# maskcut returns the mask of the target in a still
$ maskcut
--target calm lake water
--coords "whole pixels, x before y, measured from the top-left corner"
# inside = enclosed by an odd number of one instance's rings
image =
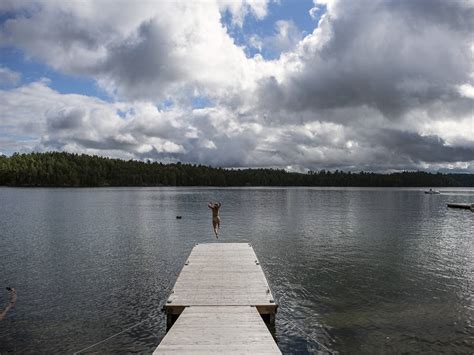
[[[474,353],[474,212],[446,209],[446,202],[474,203],[474,189],[445,189],[441,195],[426,195],[419,189],[295,188],[150,188],[30,189],[0,188],[0,308],[8,302],[7,286],[16,287],[18,294],[17,304],[0,324],[0,353],[72,353],[106,338],[143,320],[142,324],[89,350],[98,353],[148,353],[156,347],[165,333],[165,316],[160,310],[180,270],[195,243],[215,242],[207,203],[212,200],[222,201],[220,242],[252,242],[279,306],[276,323],[276,338],[283,353],[315,353],[326,348],[342,354],[419,353]]]

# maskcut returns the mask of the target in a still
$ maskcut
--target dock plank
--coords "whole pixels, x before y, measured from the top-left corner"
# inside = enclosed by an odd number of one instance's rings
[[[210,244],[199,244],[195,246],[181,271],[165,306],[169,331],[153,354],[196,354],[203,353],[248,354],[281,354],[280,350],[264,322],[261,315],[269,322],[273,322],[277,307],[261,266],[251,245],[246,243],[214,243]]]
[[[282,354],[255,307],[245,306],[193,306],[185,309],[155,351],[153,355],[174,354],[218,353],[233,354]]]
[[[253,248],[248,243],[214,243],[196,245],[193,249],[177,280],[166,306],[168,308],[187,306],[202,306],[211,305],[216,306],[221,305],[238,306],[242,305],[276,307],[273,296]]]

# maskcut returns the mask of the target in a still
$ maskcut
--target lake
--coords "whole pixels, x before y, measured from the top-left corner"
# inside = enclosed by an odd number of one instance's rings
[[[474,188],[442,189],[442,195],[425,195],[423,189],[367,188],[86,188],[82,189],[0,188],[0,308],[10,300],[5,286],[16,287],[18,294],[17,304],[0,323],[0,353],[74,353],[138,323],[143,323],[89,350],[98,353],[151,353],[165,334],[166,320],[161,308],[185,261],[195,243],[215,242],[207,202],[217,200],[222,202],[221,214],[222,226],[219,242],[251,242],[258,256],[279,306],[275,333],[279,347],[285,353],[324,353],[324,348],[343,354],[398,353],[474,353],[474,213],[468,210],[446,209],[446,202],[474,203]]]

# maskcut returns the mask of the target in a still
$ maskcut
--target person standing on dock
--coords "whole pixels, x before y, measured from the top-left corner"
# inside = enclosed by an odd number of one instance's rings
[[[208,205],[208,206],[212,211],[212,221],[214,232],[217,239],[218,237],[218,231],[220,228],[220,223],[219,210],[221,206],[221,203],[219,202],[213,202],[215,203],[210,202]]]

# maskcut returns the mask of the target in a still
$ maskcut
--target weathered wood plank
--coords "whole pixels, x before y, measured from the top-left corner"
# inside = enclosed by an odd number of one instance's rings
[[[245,306],[193,306],[185,309],[155,351],[154,355],[173,354],[219,353],[224,354],[282,354],[255,307]]]
[[[165,307],[168,317],[168,327],[176,321],[153,354],[237,353],[242,354],[281,354],[260,314],[274,316],[277,307],[262,269],[252,247],[246,243],[215,243],[196,245],[182,269]]]
[[[261,309],[273,309],[273,314],[276,308],[270,289],[259,262],[252,247],[246,243],[214,243],[196,245],[181,272],[167,303],[165,308],[188,306],[221,305],[238,306],[242,305],[255,306],[269,306]]]

